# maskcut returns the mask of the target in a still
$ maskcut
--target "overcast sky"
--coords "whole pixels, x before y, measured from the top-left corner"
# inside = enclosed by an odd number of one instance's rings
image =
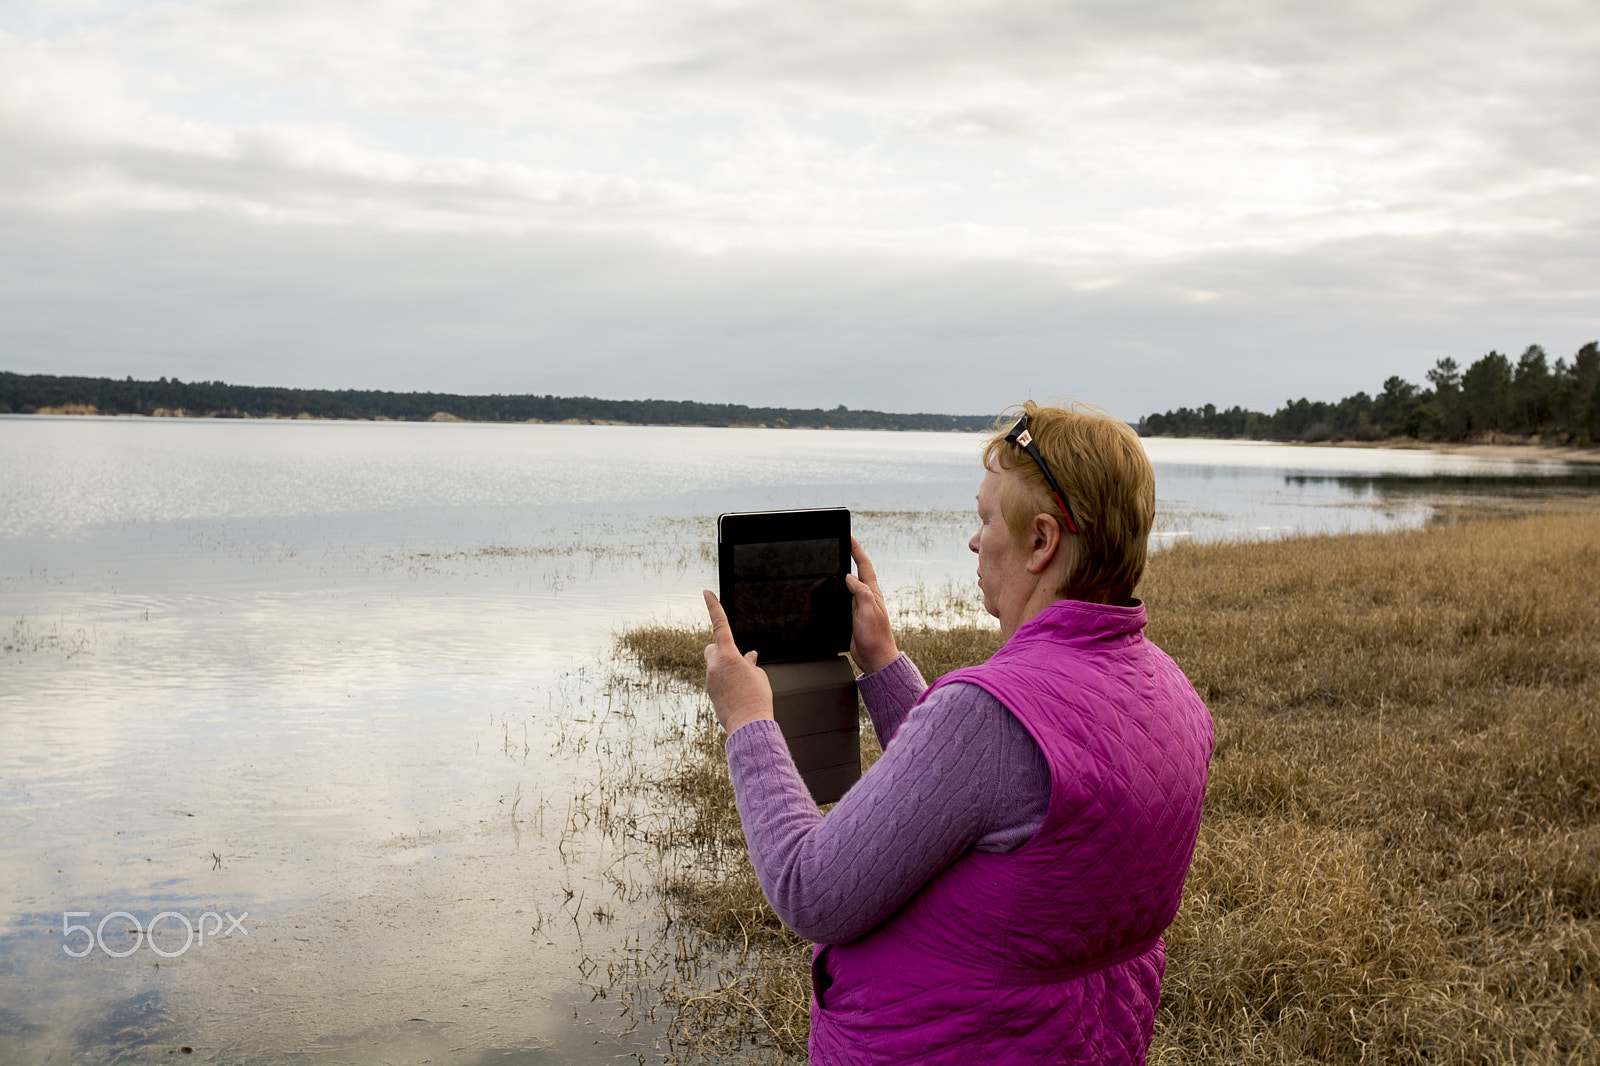
[[[1553,359],[1600,335],[1600,2],[1281,3],[861,2],[418,0],[2,3],[0,7],[0,369],[300,386],[549,393],[983,413],[1028,396],[1078,395],[1128,417],[1187,403],[1273,407],[1290,396],[1335,399],[1399,373],[1417,382],[1436,359],[1544,344]]]

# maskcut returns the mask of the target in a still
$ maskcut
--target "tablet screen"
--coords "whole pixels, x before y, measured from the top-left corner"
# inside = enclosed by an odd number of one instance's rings
[[[832,656],[847,649],[850,635],[849,594],[843,579],[849,568],[849,511],[840,508],[728,514],[719,517],[719,564],[722,602],[728,613],[736,644],[744,651],[757,650],[760,662],[775,662]]]

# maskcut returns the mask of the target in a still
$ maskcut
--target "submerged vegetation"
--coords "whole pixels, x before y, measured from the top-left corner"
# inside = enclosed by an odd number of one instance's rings
[[[1204,822],[1182,909],[1168,933],[1169,961],[1151,1061],[1166,1063],[1588,1063],[1600,1061],[1600,825],[1600,517],[1546,514],[1472,521],[1411,532],[1292,539],[1266,543],[1183,546],[1154,555],[1140,592],[1150,607],[1150,637],[1175,657],[1212,708],[1218,734]],[[685,749],[653,787],[681,812],[680,833],[660,841],[659,878],[671,930],[722,956],[713,979],[658,989],[675,1017],[672,1048],[683,1057],[803,1057],[809,993],[807,945],[783,928],[762,899],[745,851],[716,726],[705,714],[684,733]],[[705,631],[650,625],[622,635],[620,648],[663,682],[689,689],[702,679]],[[901,645],[928,677],[987,657],[998,643],[993,627],[957,624],[902,627]]]

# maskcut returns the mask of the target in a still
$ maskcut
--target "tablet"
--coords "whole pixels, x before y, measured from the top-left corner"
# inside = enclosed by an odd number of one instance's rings
[[[742,652],[756,650],[761,664],[830,658],[848,650],[851,634],[850,595],[844,579],[850,568],[850,513],[847,507],[722,514],[717,523],[720,599],[727,614],[736,644]]]

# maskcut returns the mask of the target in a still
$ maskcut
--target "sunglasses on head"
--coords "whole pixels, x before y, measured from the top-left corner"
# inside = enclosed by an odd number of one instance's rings
[[[1038,466],[1064,515],[1069,533],[1077,534],[1079,530],[1065,496],[1051,473],[1028,430],[1029,415],[1024,414],[1006,435],[1005,440],[1021,446]]]

